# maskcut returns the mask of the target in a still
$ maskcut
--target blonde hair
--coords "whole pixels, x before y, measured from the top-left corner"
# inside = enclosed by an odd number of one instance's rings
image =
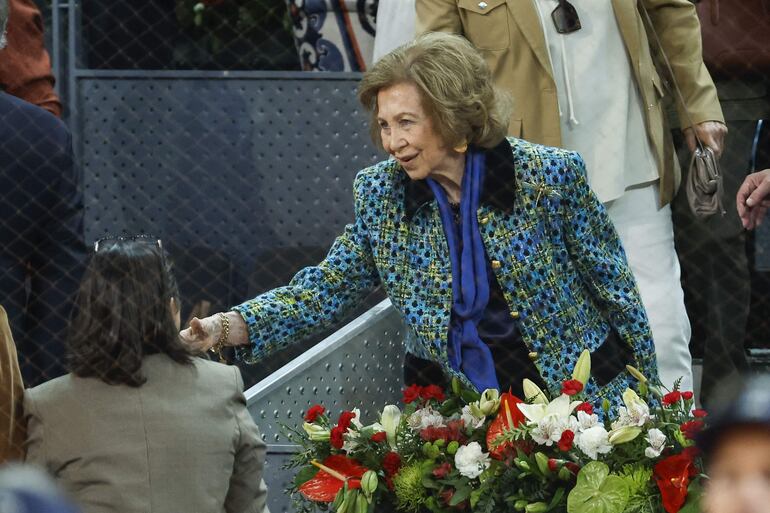
[[[423,107],[432,118],[436,129],[448,145],[454,146],[466,143],[486,148],[495,147],[506,135],[512,108],[510,97],[493,87],[491,71],[478,51],[464,37],[443,33],[428,33],[394,50],[380,59],[364,75],[358,89],[359,102],[371,113],[370,129],[373,141],[381,148],[381,139],[379,134],[377,96],[381,90],[402,82],[413,83],[418,87],[423,101]]]

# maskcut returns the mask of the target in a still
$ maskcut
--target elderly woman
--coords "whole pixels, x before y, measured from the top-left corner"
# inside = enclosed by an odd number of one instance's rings
[[[507,102],[492,88],[490,72],[482,58],[464,38],[431,33],[386,55],[363,76],[358,97],[372,115],[372,133],[392,158],[361,171],[355,181],[355,219],[337,239],[323,263],[300,271],[288,285],[265,293],[224,313],[194,322],[182,336],[199,350],[223,345],[243,347],[239,354],[250,363],[330,323],[372,287],[381,283],[407,326],[405,375],[407,383],[460,377],[480,390],[490,388],[521,390],[521,378],[530,377],[557,393],[584,348],[591,352],[595,371],[586,392],[598,398],[618,395],[627,385],[626,364],[632,364],[651,377],[658,374],[648,322],[620,242],[605,211],[586,184],[584,161],[576,153],[505,137],[509,110]]]

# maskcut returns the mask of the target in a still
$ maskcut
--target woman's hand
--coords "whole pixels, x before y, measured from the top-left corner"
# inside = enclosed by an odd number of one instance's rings
[[[728,130],[725,124],[717,121],[706,121],[695,125],[695,132],[690,128],[686,128],[683,132],[690,152],[694,152],[697,146],[696,138],[696,134],[703,144],[712,150],[715,156],[719,158],[723,152],[724,146],[724,140]]]
[[[210,350],[220,339],[222,332],[222,321],[219,313],[202,319],[193,318],[190,323],[190,327],[180,332],[180,336],[185,343],[191,350],[203,352]],[[230,332],[227,340],[223,345],[230,346],[248,345],[248,335],[246,323],[238,312],[228,312],[224,314],[229,321],[230,327]]]

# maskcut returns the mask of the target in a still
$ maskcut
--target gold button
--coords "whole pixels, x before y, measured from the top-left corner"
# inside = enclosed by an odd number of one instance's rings
[[[489,220],[489,217],[485,216],[481,218],[479,222],[483,225],[487,224]]]
[[[491,261],[491,265],[492,269],[496,270],[501,268],[502,265],[500,261],[496,260]]]
[[[510,317],[514,319],[518,319],[520,316],[519,312],[517,311],[511,311],[510,313]]]
[[[530,360],[536,360],[538,357],[538,353],[536,352],[530,352],[528,356],[529,356]]]
[[[478,7],[483,10],[484,9],[489,5],[485,2],[483,1],[478,3]]]

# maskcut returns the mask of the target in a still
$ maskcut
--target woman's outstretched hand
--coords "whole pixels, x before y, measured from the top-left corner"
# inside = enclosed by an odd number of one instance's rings
[[[190,326],[180,332],[180,336],[190,349],[197,352],[204,352],[210,350],[219,340],[221,336],[223,327],[221,318],[219,314],[214,315],[201,319],[194,317],[190,322]],[[241,316],[236,312],[228,312],[224,314],[229,321],[230,326],[230,330],[228,338],[224,345],[229,346],[248,345],[248,334],[246,325]]]

